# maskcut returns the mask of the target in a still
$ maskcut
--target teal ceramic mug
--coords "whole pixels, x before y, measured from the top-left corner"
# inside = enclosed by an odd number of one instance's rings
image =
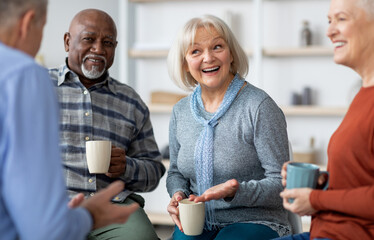
[[[315,189],[317,186],[318,179],[320,175],[325,174],[329,175],[327,171],[320,171],[319,167],[316,165],[308,163],[296,162],[292,162],[287,165],[287,174],[286,189],[301,188],[310,188]],[[327,180],[324,186],[323,190],[326,190],[328,187],[328,180]],[[289,202],[292,203],[294,199],[289,199]]]

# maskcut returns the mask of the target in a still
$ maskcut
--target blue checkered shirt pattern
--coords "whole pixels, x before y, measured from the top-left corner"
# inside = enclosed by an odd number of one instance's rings
[[[78,75],[73,72],[65,64],[57,68],[49,69],[49,73],[56,88],[60,107],[60,145],[67,187],[70,197],[81,192],[87,196],[92,195],[115,180],[103,174],[90,174],[87,166],[85,152],[85,142],[89,140],[110,140],[112,144],[126,150],[126,169],[124,174],[119,178],[125,182],[125,190],[115,197],[113,201],[120,202],[125,200],[127,196],[134,192],[145,192],[154,190],[165,172],[165,168],[161,162],[162,158],[155,141],[148,108],[137,93],[130,87],[112,78],[107,74],[105,81],[92,85],[88,90],[80,81]]]

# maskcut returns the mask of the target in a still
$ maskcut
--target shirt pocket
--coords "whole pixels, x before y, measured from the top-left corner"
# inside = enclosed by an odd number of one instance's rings
[[[113,144],[119,147],[123,148],[127,150],[136,136],[135,134],[136,134],[135,126],[131,124],[127,123],[110,123],[109,126],[110,129],[108,133],[109,134],[108,138],[113,142]]]

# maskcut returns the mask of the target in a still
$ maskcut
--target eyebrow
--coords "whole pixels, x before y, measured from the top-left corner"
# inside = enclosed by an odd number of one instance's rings
[[[225,39],[221,36],[219,36],[215,37],[213,40],[212,38],[212,43],[213,41],[222,40],[226,42]],[[194,41],[192,45],[190,46],[197,45],[201,45],[195,41]]]
[[[93,35],[97,35],[96,32],[83,31],[82,34]],[[114,36],[110,35],[105,35],[105,38],[109,38],[113,40],[114,40]]]

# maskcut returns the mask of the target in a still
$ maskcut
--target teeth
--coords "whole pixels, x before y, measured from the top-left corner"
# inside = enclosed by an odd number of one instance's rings
[[[336,47],[340,47],[346,44],[343,42],[336,42],[332,44],[334,45],[332,46]]]
[[[215,71],[219,69],[219,67],[213,67],[215,68],[204,69],[203,72],[210,72]]]
[[[90,61],[95,62],[99,62],[100,60],[93,59],[89,59]]]

